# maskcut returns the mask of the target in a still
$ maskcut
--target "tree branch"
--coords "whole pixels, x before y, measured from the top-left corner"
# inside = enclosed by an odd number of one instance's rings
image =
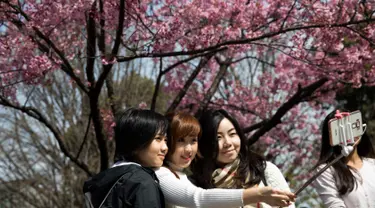
[[[218,52],[226,50],[226,48],[220,48],[218,49],[213,51],[195,55],[183,60],[181,60],[163,70],[160,67],[159,73],[155,87],[155,88],[152,99],[151,106],[151,110],[154,110],[156,104],[156,100],[159,92],[160,84],[162,76],[163,76],[170,71],[180,65],[188,62],[196,58],[204,56],[213,55]]]
[[[86,56],[87,56],[86,69],[86,73],[87,79],[90,84],[90,88],[94,88],[95,86],[94,68],[96,51],[96,27],[94,17],[93,17],[95,9],[95,4],[94,2],[91,8],[92,9],[88,12],[87,19],[87,26],[86,24],[87,35]]]
[[[90,127],[91,121],[91,115],[90,113],[88,120],[88,122],[86,130],[83,141],[82,142],[80,146],[76,156],[75,158],[78,160],[81,152],[83,149],[83,147],[86,142],[88,135]]]
[[[162,58],[160,58],[159,74],[158,75],[155,86],[152,98],[150,110],[155,111],[157,97],[159,93],[159,90],[161,81],[163,74],[163,69]]]
[[[73,67],[71,66],[69,62],[66,58],[62,51],[61,51],[55,46],[53,42],[37,29],[38,28],[33,27],[33,28],[38,36],[45,41],[48,45],[49,46],[53,48],[56,53],[60,58],[63,62],[62,67],[63,71],[65,71],[77,84],[85,93],[88,93],[88,91],[86,87],[81,81],[74,73]]]
[[[202,112],[206,110],[211,99],[218,88],[221,80],[222,80],[225,75],[229,65],[228,65],[224,63],[218,63],[220,64],[220,68],[211,86],[205,95],[201,105],[200,106],[198,111],[197,111],[195,116],[199,118],[201,113]]]
[[[42,51],[46,53],[50,52],[49,46],[50,47],[54,50],[61,60],[62,60],[63,64],[61,64],[61,69],[71,77],[82,90],[86,93],[88,93],[88,91],[86,87],[81,81],[74,73],[73,67],[71,66],[69,62],[66,58],[62,51],[60,51],[50,39],[41,32],[38,28],[34,27],[33,28],[33,29],[36,35],[47,43],[49,47],[48,47],[39,42],[34,35],[30,34],[28,35],[32,40],[36,42],[41,50]],[[30,20],[30,19],[27,14],[22,11],[22,9],[15,5],[10,4],[9,2],[4,2],[14,9],[28,21]],[[22,32],[24,25],[24,23],[19,20],[13,19],[9,21],[11,22]],[[55,62],[53,59],[51,60]]]
[[[175,110],[183,98],[186,94],[189,88],[199,73],[212,57],[215,54],[208,54],[207,56],[203,57],[200,61],[200,62],[196,68],[192,73],[181,90],[180,90],[178,94],[175,98],[172,103],[167,110],[167,112],[170,112],[175,111]]]
[[[247,127],[243,128],[243,132],[246,133],[248,133],[255,130],[260,128],[270,120],[267,119],[262,121]]]
[[[47,127],[52,133],[58,143],[60,148],[64,155],[68,157],[71,161],[83,170],[87,175],[91,176],[94,174],[89,169],[87,165],[75,158],[67,149],[63,141],[63,139],[59,131],[53,127],[51,123],[36,109],[31,107],[22,107],[15,105],[11,103],[6,99],[4,97],[0,96],[0,104],[4,106],[9,107],[13,109],[18,110],[37,120]]]
[[[345,27],[348,29],[357,34],[363,39],[365,40],[373,47],[375,46],[375,42],[373,41],[369,38],[364,35],[359,31],[355,30],[354,29],[350,27]]]
[[[123,33],[123,29],[125,14],[125,0],[121,0],[120,2],[119,15],[119,21],[118,26],[116,31],[116,35],[114,45],[111,54],[111,58],[112,58],[116,57],[120,46]],[[98,92],[100,93],[101,88],[104,83],[104,81],[108,75],[112,68],[113,64],[109,64],[102,67],[104,68],[103,71],[99,77],[95,87]]]
[[[108,158],[108,150],[107,146],[106,137],[103,131],[103,125],[99,108],[99,96],[105,81],[110,73],[112,68],[113,64],[103,65],[103,71],[100,75],[96,83],[90,91],[90,105],[93,123],[95,127],[96,138],[101,155],[101,163],[100,170],[104,170],[108,168],[109,163]],[[119,23],[117,27],[115,42],[110,57],[112,58],[116,56],[118,52],[123,32],[124,17],[125,9],[125,0],[120,0],[119,17]],[[110,86],[112,85],[107,85]]]
[[[290,14],[294,8],[297,1],[298,0],[294,0],[294,2],[292,6],[289,10],[286,16],[283,20],[281,27],[280,25],[280,29],[281,31],[284,27],[285,23],[288,18]]]
[[[105,26],[104,11],[103,4],[103,0],[99,0],[100,19],[100,33],[98,43],[98,47],[102,54],[106,54],[105,45],[105,32],[104,28]]]
[[[258,37],[250,38],[235,40],[231,40],[220,43],[216,45],[205,48],[195,50],[187,51],[166,52],[164,53],[148,53],[136,55],[135,56],[123,57],[122,58],[118,57],[117,62],[124,62],[139,58],[154,57],[167,57],[174,56],[189,55],[193,55],[204,52],[211,51],[227,46],[234,45],[249,44],[254,41],[273,37],[285,33],[300,30],[329,27],[331,28],[340,27],[345,27],[350,25],[354,25],[364,23],[368,23],[375,22],[375,18],[370,18],[372,19],[367,19],[355,21],[351,21],[344,23],[334,23],[332,24],[328,23],[308,25],[303,26],[299,26],[288,28],[274,32],[267,33]]]
[[[321,78],[321,79],[303,88],[298,89],[296,93],[286,102],[282,105],[272,117],[270,120],[263,124],[263,126],[259,129],[252,135],[250,137],[248,140],[247,145],[249,146],[253,144],[262,136],[278,124],[281,123],[281,118],[291,109],[296,105],[305,99],[313,94],[317,89],[325,84],[328,80],[328,78]]]
[[[118,106],[118,102],[115,97],[115,91],[113,85],[112,73],[111,71],[106,79],[106,80],[107,94],[109,99],[111,110],[114,116],[118,112],[119,108]]]

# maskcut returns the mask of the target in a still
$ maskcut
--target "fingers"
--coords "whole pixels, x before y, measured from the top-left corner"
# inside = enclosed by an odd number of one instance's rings
[[[274,206],[281,207],[289,206],[291,203],[290,201],[286,200],[283,199],[283,196],[273,196],[271,197],[270,195],[270,198],[264,200],[263,202],[269,204],[270,206]]]
[[[282,196],[285,196],[289,198],[286,200],[291,201],[295,201],[296,196],[295,195],[295,194],[289,191],[284,191],[272,188],[272,193],[275,194]]]
[[[286,200],[294,202],[296,197],[297,196],[293,193],[289,191],[285,191],[277,190],[273,193],[276,194],[288,197],[288,199]]]
[[[272,206],[285,207],[286,207],[290,205],[291,203],[287,201],[281,200],[283,201],[278,201],[275,203],[276,204]]]
[[[258,189],[258,194],[261,198],[261,202],[262,201],[272,206],[278,206],[283,207],[288,206],[293,202],[295,201],[295,194],[294,194],[289,191],[283,191],[269,187],[262,187]]]

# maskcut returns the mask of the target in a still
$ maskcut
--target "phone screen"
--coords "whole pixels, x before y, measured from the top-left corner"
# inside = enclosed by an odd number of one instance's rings
[[[344,130],[348,134],[349,140],[347,140],[347,143],[354,143],[354,138],[357,137],[361,136],[363,134],[362,121],[362,117],[361,112],[357,110],[358,111],[351,112],[348,119],[349,119],[350,127],[345,125]],[[330,142],[331,146],[335,146],[341,144],[340,137],[340,124],[344,124],[340,122],[340,119],[334,118],[329,121],[328,126],[329,124]],[[349,130],[351,129],[353,133],[353,138],[349,138]]]

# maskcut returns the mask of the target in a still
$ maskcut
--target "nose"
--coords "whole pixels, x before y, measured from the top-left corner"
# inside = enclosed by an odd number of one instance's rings
[[[232,144],[231,139],[227,137],[224,137],[223,140],[223,147],[225,147],[226,148],[231,146]]]
[[[191,153],[192,151],[192,149],[191,144],[187,144],[186,146],[185,144],[185,150],[187,153]]]
[[[161,151],[166,154],[168,150],[168,147],[166,142],[163,142],[163,143],[161,147]]]

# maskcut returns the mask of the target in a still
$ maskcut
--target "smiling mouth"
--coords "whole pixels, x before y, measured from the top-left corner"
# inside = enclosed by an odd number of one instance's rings
[[[227,154],[233,152],[235,150],[230,150],[223,152],[223,154]]]
[[[180,157],[182,158],[186,161],[190,161],[191,159],[191,157]]]

